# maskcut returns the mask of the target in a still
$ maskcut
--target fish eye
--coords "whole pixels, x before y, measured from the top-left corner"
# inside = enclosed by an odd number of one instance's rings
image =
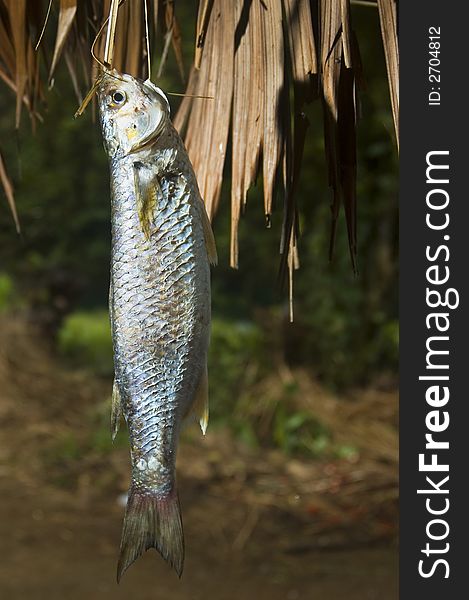
[[[124,92],[118,90],[111,92],[111,97],[113,104],[118,105],[118,106],[123,104],[126,100],[126,96]]]

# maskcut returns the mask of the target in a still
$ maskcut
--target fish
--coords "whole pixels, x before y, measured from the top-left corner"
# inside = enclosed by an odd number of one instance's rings
[[[115,375],[112,395],[111,432],[114,439],[123,415],[129,432],[131,467],[131,480],[124,518],[117,571],[118,583],[128,567],[149,548],[155,548],[181,577],[184,563],[184,536],[175,469],[179,436],[184,422],[197,419],[204,435],[208,421],[208,382],[207,367],[211,314],[210,265],[217,262],[215,239],[186,149],[170,118],[170,106],[166,94],[150,80],[143,81],[114,70],[104,71],[97,89],[99,116],[104,145],[110,165],[112,235],[109,304]]]

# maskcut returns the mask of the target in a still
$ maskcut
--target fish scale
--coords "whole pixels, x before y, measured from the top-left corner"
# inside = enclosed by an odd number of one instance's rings
[[[163,93],[153,85],[113,71],[104,75],[98,90],[101,126],[106,149],[110,158],[112,233],[110,313],[114,352],[115,378],[112,418],[114,435],[118,425],[118,416],[122,411],[129,430],[132,477],[124,523],[118,568],[118,580],[129,565],[146,549],[154,546],[181,575],[184,556],[182,524],[175,482],[175,467],[178,439],[183,419],[194,409],[199,410],[201,426],[205,431],[207,415],[206,363],[209,340],[210,312],[210,278],[209,257],[214,262],[216,254],[213,238],[193,170],[182,142],[169,118],[169,106]]]

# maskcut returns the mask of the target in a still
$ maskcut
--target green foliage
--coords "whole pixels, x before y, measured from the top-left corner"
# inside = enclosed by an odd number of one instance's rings
[[[243,394],[245,389],[250,387],[258,377],[260,362],[264,358],[262,331],[254,323],[215,318],[212,322],[211,340],[208,365],[209,373],[210,419],[216,421],[232,421],[239,397]]]
[[[48,448],[46,455],[50,462],[58,461],[62,461],[65,463],[72,461],[78,461],[84,456],[85,450],[80,443],[74,434],[70,432],[67,432],[60,435],[51,448]]]
[[[277,404],[273,420],[273,430],[271,436],[275,445],[287,454],[302,454],[313,458],[334,457],[352,460],[357,456],[357,449],[351,446],[338,444],[334,441],[333,433],[312,414],[305,411],[295,411],[286,400]]]
[[[274,422],[273,438],[276,444],[283,450],[288,453],[301,452],[307,451],[315,456],[321,455],[330,443],[330,434],[320,423],[316,421],[312,414],[301,411],[290,413],[284,403],[278,405],[275,415]]]
[[[77,366],[90,368],[98,374],[110,375],[113,371],[112,342],[110,331],[109,317],[106,311],[101,310],[92,312],[79,312],[73,313],[66,318],[58,334],[58,347],[61,353]]]
[[[6,274],[0,272],[0,312],[7,310],[11,305],[13,298],[13,283],[10,277]]]

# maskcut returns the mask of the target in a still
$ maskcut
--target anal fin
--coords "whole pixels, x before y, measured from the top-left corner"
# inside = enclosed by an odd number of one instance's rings
[[[111,405],[111,432],[112,440],[114,440],[118,432],[122,415],[122,406],[121,397],[116,380],[114,380],[113,387]]]
[[[205,435],[207,430],[209,415],[208,388],[208,374],[207,367],[205,367],[200,378],[195,394],[193,403],[192,404],[186,415],[186,420],[190,421],[194,419],[199,423],[203,435]]]

